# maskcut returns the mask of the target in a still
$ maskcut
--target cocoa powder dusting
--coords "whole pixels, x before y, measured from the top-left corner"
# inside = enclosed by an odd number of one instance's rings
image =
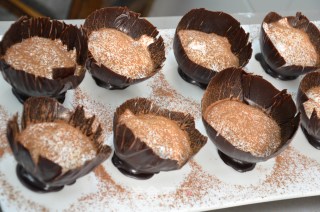
[[[196,161],[192,159],[188,162],[191,168],[191,172],[186,176],[184,180],[179,186],[174,193],[159,195],[157,196],[166,203],[166,199],[174,199],[175,201],[168,206],[172,209],[177,209],[177,206],[193,207],[198,204],[204,204],[204,197],[209,194],[209,193],[212,188],[219,189],[218,185],[222,183],[219,179],[205,172],[202,168]],[[164,206],[166,205],[161,205]]]
[[[106,136],[111,134],[113,129],[113,122],[112,122],[115,109],[115,107],[110,105],[105,105],[89,97],[89,96],[86,92],[79,88],[75,89],[75,90],[73,102],[73,106],[75,107],[78,105],[83,105],[87,115],[95,115],[98,122],[102,125],[103,131],[103,135],[107,135]]]
[[[170,86],[163,73],[159,72],[152,78],[154,78],[154,82],[149,84],[152,90],[152,94],[149,98],[156,104],[162,108],[165,108],[170,110],[182,112],[186,113],[190,113],[194,118],[195,119],[201,118],[201,107],[200,102],[196,102],[196,101],[182,95],[178,93],[175,89]]]
[[[277,187],[283,188],[288,187],[293,184],[300,184],[302,185],[307,175],[311,183],[312,182],[316,181],[315,177],[311,177],[313,176],[308,173],[308,168],[313,167],[314,171],[320,172],[320,166],[318,162],[307,157],[296,150],[292,147],[288,147],[285,151],[276,158],[276,163],[271,174],[267,178],[264,183],[259,187],[264,188],[271,188],[276,189]]]
[[[45,212],[50,210],[49,209],[34,202],[27,197],[22,194],[19,188],[20,187],[15,187],[10,184],[6,179],[4,174],[0,172],[0,196],[5,197],[6,197],[6,201],[5,202],[9,205],[15,205],[19,212],[20,211],[41,211]],[[2,201],[1,204],[3,204]]]
[[[9,145],[7,141],[6,134],[6,123],[8,119],[8,114],[6,110],[1,106],[0,107],[0,160],[6,151],[7,152],[11,152],[9,148]]]
[[[106,184],[112,185],[117,189],[115,189],[116,191],[122,193],[127,191],[122,187],[123,186],[117,184],[106,171],[104,167],[101,165],[97,167],[94,171],[94,173],[101,181],[102,182]]]

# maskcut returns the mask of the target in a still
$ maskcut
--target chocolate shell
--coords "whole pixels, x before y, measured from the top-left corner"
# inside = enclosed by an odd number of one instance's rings
[[[251,44],[248,40],[249,38],[249,34],[245,32],[238,21],[228,14],[221,12],[215,12],[206,10],[202,8],[200,9],[193,9],[183,16],[176,29],[173,45],[174,54],[179,67],[178,69],[179,73],[183,79],[202,88],[205,88],[213,77],[218,71],[209,69],[195,63],[189,59],[182,45],[178,32],[181,30],[195,30],[207,33],[214,33],[221,36],[226,37],[231,45],[231,50],[239,59],[239,67],[244,67],[248,62],[252,54],[252,49]]]
[[[148,48],[154,65],[154,69],[149,76],[134,79],[117,73],[102,64],[98,64],[96,60],[92,55],[90,51],[88,51],[88,58],[86,62],[86,68],[92,76],[98,85],[107,89],[123,89],[129,86],[143,81],[155,75],[162,67],[165,60],[165,49],[163,40],[161,36],[158,36],[159,32],[152,24],[145,19],[140,18],[140,14],[131,11],[125,7],[108,7],[97,10],[91,14],[85,19],[84,28],[86,29],[88,37],[92,32],[100,29],[101,28],[112,28],[120,31],[135,39],[139,39],[143,34],[154,38],[155,42],[149,45]],[[122,56],[126,58],[126,55]]]
[[[87,55],[87,39],[86,35],[82,29],[72,25],[68,25],[62,22],[44,17],[37,18],[22,17],[13,24],[4,35],[0,44],[0,69],[4,78],[12,87],[13,92],[21,103],[31,96],[46,96],[56,98],[63,103],[65,93],[67,90],[76,88],[82,81],[85,75],[85,71],[84,66]],[[70,68],[61,67],[53,69],[53,79],[33,75],[23,70],[17,70],[7,63],[3,58],[8,48],[17,43],[19,43],[23,40],[35,36],[53,39],[60,39],[64,45],[67,45],[68,50],[76,49],[76,64],[82,67],[79,73],[75,73],[77,67],[68,67]]]
[[[118,107],[114,115],[113,127],[114,133],[114,144],[115,152],[112,160],[115,166],[123,173],[131,177],[141,179],[147,179],[151,177],[155,174],[161,171],[167,171],[179,169],[194,155],[206,144],[207,138],[200,133],[195,127],[195,123],[193,118],[190,114],[186,114],[179,112],[175,112],[164,109],[161,109],[150,101],[144,98],[130,99]],[[134,114],[152,114],[165,117],[178,123],[179,127],[187,133],[191,142],[190,146],[191,150],[190,158],[183,163],[179,165],[177,161],[169,159],[160,158],[151,148],[138,137],[135,137],[134,133],[124,124],[119,124],[119,117],[128,109]]]
[[[218,73],[210,82],[204,94],[202,101],[202,119],[208,135],[219,151],[219,153],[227,164],[239,171],[247,171],[254,168],[254,164],[258,162],[265,161],[281,153],[289,144],[298,128],[300,117],[297,112],[295,104],[290,95],[286,93],[286,90],[279,91],[270,83],[261,77],[246,73],[246,72],[239,68],[229,68]],[[238,149],[222,136],[218,134],[214,128],[210,126],[203,116],[208,106],[221,99],[235,98],[244,103],[256,107],[260,108],[268,114],[279,125],[281,134],[281,144],[275,152],[265,157],[258,157],[253,155],[249,152],[246,152]]]
[[[17,174],[21,182],[30,189],[39,192],[48,192],[61,190],[64,185],[72,184],[79,178],[87,174],[108,158],[111,152],[111,148],[106,145],[102,145],[102,141],[101,137],[102,129],[100,125],[93,127],[93,123],[95,122],[95,117],[87,118],[86,119],[83,107],[79,106],[74,111],[70,111],[59,103],[54,99],[46,97],[32,97],[25,101],[22,115],[21,124],[18,123],[18,116],[16,115],[11,119],[9,121],[7,125],[7,138],[15,158],[18,163],[17,168]],[[37,163],[33,160],[29,151],[19,140],[19,135],[27,126],[35,123],[52,122],[56,120],[60,120],[78,129],[96,145],[97,153],[95,158],[87,161],[80,167],[62,172],[62,167],[54,162],[40,155]]]
[[[303,103],[309,100],[309,99],[306,94],[306,92],[310,89],[314,87],[320,86],[320,72],[316,71],[317,72],[312,72],[305,75],[301,82],[298,90],[297,101],[298,108],[301,114],[301,127],[308,140],[310,144],[314,146],[315,148],[320,149],[320,117],[318,117],[316,112],[314,108],[310,118],[306,115],[306,112]]]
[[[256,59],[260,61],[261,65],[267,73],[274,77],[284,80],[291,80],[296,78],[300,75],[313,71],[320,68],[320,32],[316,26],[311,22],[303,15],[299,12],[294,16],[287,16],[288,23],[293,27],[300,30],[304,31],[309,37],[311,42],[315,48],[318,55],[318,58],[316,66],[308,66],[294,65],[284,66],[286,63],[285,59],[282,57],[266,33],[263,27],[263,23],[267,23],[267,24],[279,21],[280,19],[285,18],[274,12],[270,12],[264,19],[261,26],[260,39],[260,43],[261,55],[257,54]]]

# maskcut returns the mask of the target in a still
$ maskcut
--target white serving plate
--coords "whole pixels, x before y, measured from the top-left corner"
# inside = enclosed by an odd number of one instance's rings
[[[216,148],[210,140],[193,159],[180,170],[160,173],[148,180],[134,180],[123,175],[111,164],[111,157],[95,171],[78,180],[74,185],[65,187],[61,192],[42,194],[35,193],[25,188],[18,180],[15,173],[16,162],[10,152],[6,151],[0,158],[0,201],[3,211],[31,211],[45,209],[52,211],[103,211],[166,211],[170,210],[179,211],[194,211],[214,209],[269,201],[320,195],[320,152],[310,145],[299,128],[298,132],[287,150],[277,157],[258,164],[254,170],[244,173],[239,173],[223,163],[219,157]],[[162,107],[191,113],[195,118],[197,128],[206,135],[201,119],[200,102],[203,94],[203,90],[182,80],[177,72],[177,67],[172,48],[172,40],[175,30],[159,30],[166,44],[167,59],[161,73],[146,81],[119,91],[109,91],[97,86],[88,73],[79,88],[74,91],[68,91],[65,106],[72,108],[79,103],[84,105],[88,113],[96,114],[107,130],[105,142],[112,146],[112,119],[115,108],[128,99],[136,97],[149,97]],[[244,68],[249,72],[262,76],[279,89],[287,89],[295,100],[297,90],[301,77],[292,81],[281,81],[266,74],[253,56],[260,51],[258,39],[260,25],[244,25],[245,30],[250,33],[250,38],[253,43],[253,54],[249,64]],[[21,114],[22,106],[13,95],[10,87],[0,76],[0,128],[1,132],[0,141],[0,150],[8,147],[5,135],[7,119],[17,112]],[[315,22],[319,26],[320,22]]]

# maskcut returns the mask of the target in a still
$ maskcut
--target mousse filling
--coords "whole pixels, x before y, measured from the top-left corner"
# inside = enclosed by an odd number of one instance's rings
[[[183,47],[188,57],[191,61],[208,69],[216,71],[220,71],[227,68],[234,67],[239,67],[239,60],[237,56],[232,53],[231,49],[231,45],[226,37],[220,36],[214,33],[205,33],[200,31],[192,30],[180,30],[178,33]]]
[[[4,60],[15,69],[24,71],[34,75],[51,79],[53,78],[53,73],[52,69],[57,68],[70,68],[77,67],[76,74],[81,69],[80,65],[79,68],[76,63],[76,50],[67,51],[67,46],[62,44],[61,40],[59,39],[52,40],[48,38],[39,37],[35,37],[27,38],[21,42],[13,45],[7,50],[4,56]]]
[[[37,162],[40,155],[54,162],[62,167],[63,172],[80,167],[88,160],[94,159],[97,154],[97,150],[93,142],[77,128],[75,128],[68,124],[60,121],[61,122],[49,122],[29,124],[21,133],[18,139],[21,144],[29,150],[34,161]]]
[[[240,150],[251,153],[253,155],[259,157],[265,157],[270,155],[277,150],[281,143],[281,135],[280,128],[276,122],[268,115],[260,109],[246,104],[237,100],[226,99],[215,102],[206,109],[204,116],[205,120],[217,131],[218,135],[223,137],[235,147]]]
[[[135,137],[139,138],[149,147],[160,157],[164,159],[169,159],[177,161],[179,165],[184,164],[190,157],[192,152],[191,151],[189,138],[187,133],[181,129],[176,122],[163,116],[159,116],[151,114],[142,114],[134,115],[130,110],[126,110],[119,118],[119,124],[124,124],[134,133]]]
[[[154,38],[150,37],[146,35],[142,35],[139,39],[135,40],[131,37],[124,33],[115,29],[109,28],[101,28],[100,30],[94,31],[89,35],[88,44],[88,48],[92,55],[99,65],[103,64],[105,66],[114,72],[118,73],[120,75],[132,78],[134,79],[139,78],[143,78],[148,76],[154,71],[154,67],[153,63],[148,47],[150,44],[154,42]]]

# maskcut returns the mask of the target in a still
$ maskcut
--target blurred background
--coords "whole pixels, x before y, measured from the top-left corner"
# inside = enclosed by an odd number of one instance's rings
[[[109,6],[126,6],[130,9],[141,14],[146,17],[171,16],[181,16],[193,8],[198,8],[203,7],[210,10],[223,11],[229,13],[261,13],[265,14],[271,11],[275,11],[279,12],[284,11],[291,14],[295,14],[297,10],[306,13],[319,11],[320,5],[320,0],[263,0],[265,1],[259,0],[0,0],[0,21],[4,21],[15,20],[22,15],[37,16],[47,16],[58,19],[81,19],[85,18],[93,11],[99,8]]]

